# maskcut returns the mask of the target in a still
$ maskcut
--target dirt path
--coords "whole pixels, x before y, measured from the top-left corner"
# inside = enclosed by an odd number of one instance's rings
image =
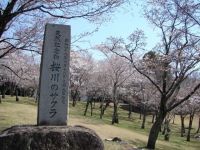
[[[69,124],[73,126],[74,125],[79,125],[87,127],[96,131],[97,134],[103,139],[107,139],[115,137],[118,137],[126,141],[127,140],[136,141],[140,141],[146,143],[148,139],[148,136],[125,129],[118,127],[110,125],[102,124],[96,124],[86,123],[85,120],[81,119],[70,118]],[[168,145],[168,144],[162,141],[158,141],[156,142],[162,145]]]

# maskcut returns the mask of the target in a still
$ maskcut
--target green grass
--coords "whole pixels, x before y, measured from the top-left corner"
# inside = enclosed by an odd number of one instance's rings
[[[188,149],[192,150],[196,150],[200,149],[200,141],[194,140],[193,136],[196,131],[196,130],[198,123],[198,118],[195,118],[193,123],[193,127],[191,135],[191,141],[189,142],[186,141],[186,137],[180,137],[180,120],[179,116],[176,116],[175,124],[170,124],[171,129],[170,142],[164,141],[164,136],[160,134],[158,140],[159,138],[159,141],[166,143],[163,145],[159,143],[156,145],[157,149],[162,149],[169,150],[167,149],[184,150],[188,150]],[[138,133],[143,135],[148,136],[150,129],[152,125],[151,120],[152,120],[152,116],[147,116],[145,127],[145,129],[141,129],[142,120],[139,119],[139,114],[135,113],[132,114],[132,118],[128,120],[128,112],[124,110],[120,109],[119,110],[119,124],[115,124],[114,126],[121,128],[123,128],[131,131],[132,132]],[[88,120],[92,123],[101,124],[111,124],[112,108],[113,107],[110,107],[106,110],[102,120],[99,119],[100,109],[99,111],[99,106],[97,103],[93,111],[93,116],[90,116],[90,108],[88,111],[87,116],[83,116],[83,114],[85,107],[85,103],[81,103],[80,101],[75,108],[71,108],[71,115],[75,117],[83,117]],[[129,139],[129,142],[138,147],[143,147],[146,145],[146,141],[138,139],[134,140]],[[186,118],[185,123],[185,125],[188,126],[188,121]],[[77,107],[79,111],[75,111],[77,110]]]
[[[18,102],[15,101],[14,97],[6,97],[5,101],[3,98],[1,105],[0,103],[0,131],[6,128],[14,125],[29,124],[36,124],[36,104],[33,100],[33,99],[28,100],[28,98],[20,98],[20,101]]]
[[[128,143],[122,145],[118,143],[108,142],[106,141],[104,142],[106,150],[120,150],[131,149],[131,147],[145,147],[149,131],[152,125],[151,120],[151,116],[147,116],[146,127],[145,129],[141,129],[142,120],[139,119],[139,114],[135,113],[132,114],[132,118],[128,120],[128,112],[119,108],[119,124],[111,125],[112,108],[113,107],[109,106],[105,113],[102,120],[99,116],[100,112],[98,102],[95,106],[93,112],[93,116],[90,116],[90,109],[88,109],[87,115],[83,116],[84,111],[86,103],[82,102],[78,102],[76,107],[72,107],[71,102],[70,104],[69,121],[69,125],[80,124],[93,129],[103,138],[111,138],[112,136],[116,136],[120,137]],[[19,102],[15,102],[15,97],[11,97],[7,96],[6,99],[3,99],[0,105],[0,131],[4,130],[4,129],[14,125],[29,124],[36,124],[37,109],[37,105],[33,99],[25,97],[25,98],[21,97]],[[159,139],[156,145],[156,149],[161,150],[166,150],[170,149],[179,150],[198,150],[200,147],[200,141],[196,141],[195,139],[191,137],[191,142],[187,142],[185,137],[180,137],[180,118],[177,116],[174,124],[170,124],[172,130],[169,142],[162,140],[164,139],[163,135],[159,135]],[[197,124],[197,118],[194,122],[192,133],[196,132]]]

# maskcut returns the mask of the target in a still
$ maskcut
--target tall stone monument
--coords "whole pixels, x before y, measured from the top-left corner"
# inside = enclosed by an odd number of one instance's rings
[[[102,141],[98,135],[92,130],[81,126],[65,126],[66,124],[68,108],[68,97],[69,75],[69,67],[70,45],[70,26],[50,24],[47,24],[46,27],[44,40],[40,74],[40,91],[38,109],[38,116],[37,125],[24,125],[14,126],[10,128],[6,129],[0,133],[0,150],[42,150],[46,149],[55,150],[104,150],[104,146]]]
[[[68,98],[69,76],[69,70],[70,48],[70,43],[71,39],[70,32],[70,26],[65,25],[47,24],[45,29],[45,33],[43,47],[42,59],[41,63],[40,78],[39,91],[38,116],[37,125],[66,125],[67,116],[68,110]]]

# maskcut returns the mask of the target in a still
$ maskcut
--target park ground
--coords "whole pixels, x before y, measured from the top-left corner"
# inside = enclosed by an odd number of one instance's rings
[[[68,125],[81,125],[95,130],[97,134],[101,137],[104,142],[106,150],[130,150],[134,148],[140,148],[145,147],[148,137],[148,133],[152,124],[151,121],[151,116],[147,116],[146,129],[140,129],[141,124],[141,120],[139,118],[139,114],[133,113],[131,119],[128,119],[128,112],[119,108],[119,124],[111,125],[112,105],[107,109],[103,118],[104,119],[99,119],[99,106],[97,102],[95,106],[94,105],[93,116],[90,116],[90,109],[86,116],[83,115],[86,103],[82,102],[78,102],[76,107],[72,107],[70,102],[69,116],[69,120]],[[9,127],[14,125],[31,124],[36,124],[37,116],[37,105],[32,98],[24,97],[20,97],[20,101],[18,102],[15,101],[15,97],[11,97],[7,96],[0,105],[0,131],[1,131]],[[192,132],[191,137],[192,137],[190,142],[186,142],[186,137],[180,137],[180,120],[179,116],[176,116],[174,124],[170,124],[171,128],[171,133],[169,141],[164,141],[164,136],[160,135],[156,145],[157,150],[200,150],[200,141],[193,138],[195,132],[197,127],[197,122],[198,122],[197,118],[194,119]],[[124,142],[118,143],[104,140],[106,139],[110,139],[114,137],[120,137]],[[188,121],[187,119],[186,125],[187,127]]]

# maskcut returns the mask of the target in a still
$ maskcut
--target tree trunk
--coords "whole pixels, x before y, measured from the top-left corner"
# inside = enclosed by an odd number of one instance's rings
[[[101,98],[101,105],[100,109],[101,109],[100,115],[100,119],[102,119],[104,112],[104,106],[105,96],[102,100]]]
[[[117,97],[116,99],[117,95],[117,86],[115,82],[114,84],[112,94],[112,98],[114,106],[113,111],[112,120],[112,124],[117,123],[119,123],[118,119],[118,115],[117,108],[118,110],[117,106],[118,108]]]
[[[88,109],[88,107],[90,103],[89,101],[91,100],[87,100],[86,107],[84,113],[84,115],[85,117]]]
[[[5,99],[5,95],[6,91],[4,83],[2,86],[2,99]]]
[[[106,104],[103,108],[102,115],[103,116],[105,111],[109,105],[110,103],[110,101],[106,102]]]
[[[164,136],[164,140],[167,141],[169,141],[170,135],[170,131],[171,131],[169,127],[169,122],[167,122],[167,126],[166,131]]]
[[[76,90],[75,93],[73,91],[71,95],[72,95],[72,106],[75,107],[76,103],[76,92],[77,94]]]
[[[23,87],[22,92],[23,90],[22,96],[24,97],[28,96],[26,95],[26,91]]]
[[[140,114],[139,118],[141,121],[142,117],[142,110],[140,108]]]
[[[181,121],[181,137],[184,137],[185,129],[184,121],[185,117],[186,116],[180,115]]]
[[[165,135],[167,127],[167,120],[165,119],[163,124],[163,128],[162,135]]]
[[[128,118],[131,119],[132,111],[132,106],[130,102],[129,103],[129,109]]]
[[[72,101],[72,106],[75,107],[76,103],[76,99],[74,98],[72,98],[73,102]]]
[[[155,118],[155,114],[153,114],[152,117],[152,123],[154,123]]]
[[[103,104],[100,109],[101,110],[100,113],[100,119],[102,119],[103,115]]]
[[[15,89],[11,87],[10,88],[10,96],[13,97],[14,95],[14,91]]]
[[[170,121],[169,117],[166,117],[164,123],[164,127],[162,135],[163,134],[164,135],[164,139],[165,141],[169,141],[170,133],[171,130],[170,129],[169,125]]]
[[[200,118],[199,116],[198,128],[196,132],[197,133],[199,133],[200,127]]]
[[[75,90],[71,92],[72,102],[73,100],[72,105],[74,108],[76,106],[76,104],[78,97],[78,92],[76,88]]]
[[[93,114],[93,106],[92,101],[90,101],[91,111],[91,117]]]
[[[0,94],[0,103],[2,103],[2,98]]]
[[[114,102],[114,109],[112,119],[112,124],[117,123],[119,123],[118,116],[117,107],[118,107],[116,102]]]
[[[194,115],[194,113],[191,113],[190,116],[189,124],[187,137],[187,141],[190,141],[190,133],[192,128],[192,124]]]
[[[146,110],[144,110],[143,116],[141,129],[144,129],[145,128],[146,116]]]
[[[158,136],[162,123],[166,115],[166,112],[162,111],[165,109],[160,108],[160,111],[157,118],[156,119],[150,131],[148,139],[147,148],[150,149],[155,149],[155,146]]]
[[[18,89],[16,87],[16,99],[17,103],[19,100],[18,93]]]

